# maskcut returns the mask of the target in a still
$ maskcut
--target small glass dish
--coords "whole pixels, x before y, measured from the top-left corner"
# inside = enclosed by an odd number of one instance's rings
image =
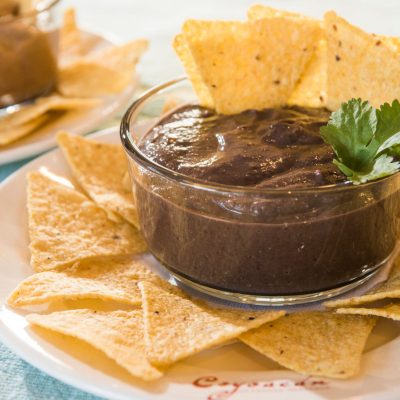
[[[57,68],[58,32],[55,17],[55,9],[60,0],[41,0],[34,3],[34,8],[23,9],[11,0],[5,0],[0,9],[0,113],[3,115],[8,112],[16,111],[22,103],[32,100],[39,96],[47,94],[55,88],[57,81]]]
[[[163,105],[173,103],[177,106],[196,103],[196,97],[186,78],[179,78],[151,89],[132,104],[123,118],[121,125],[121,139],[128,158],[134,196],[136,201],[141,230],[151,252],[177,280],[194,289],[222,299],[245,303],[271,305],[283,305],[303,303],[324,299],[348,291],[369,279],[386,263],[395,250],[398,238],[398,218],[400,214],[400,174],[362,185],[339,184],[313,188],[279,189],[264,189],[216,184],[189,177],[168,169],[152,161],[139,148],[144,135],[163,115]],[[143,116],[153,116],[152,124],[143,125]]]

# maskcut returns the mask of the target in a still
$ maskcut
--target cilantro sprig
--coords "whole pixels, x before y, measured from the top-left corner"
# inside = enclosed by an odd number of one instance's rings
[[[355,184],[363,183],[381,178],[399,171],[400,162],[396,160],[400,158],[400,104],[398,100],[394,100],[392,104],[385,103],[379,109],[375,109],[369,102],[358,99],[352,99],[346,103],[343,103],[339,109],[331,114],[328,124],[320,129],[324,141],[332,146],[336,157],[333,161],[344,174]]]

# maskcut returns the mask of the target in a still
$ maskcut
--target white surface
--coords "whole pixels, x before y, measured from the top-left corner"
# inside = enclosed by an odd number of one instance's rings
[[[204,352],[174,365],[160,381],[145,384],[132,378],[117,376],[117,367],[110,366],[112,374],[106,373],[95,363],[96,368],[72,355],[70,347],[63,349],[45,340],[42,335],[28,327],[22,312],[13,310],[4,305],[5,299],[20,281],[32,273],[29,262],[26,203],[26,173],[31,170],[44,169],[71,179],[69,170],[59,150],[54,150],[26,165],[3,182],[0,187],[0,227],[0,339],[22,358],[52,376],[86,391],[112,399],[149,400],[159,399],[168,400],[184,399],[213,400],[239,399],[244,400],[284,400],[288,399],[301,400],[333,399],[372,400],[398,399],[400,391],[400,365],[397,358],[400,353],[400,326],[383,318],[372,334],[368,346],[369,350],[363,357],[360,377],[345,381],[316,378],[308,378],[281,368],[276,364],[242,344],[235,344]],[[114,129],[100,133],[100,139],[109,142],[118,142],[118,131]],[[216,378],[208,387],[199,387],[192,383],[205,376]],[[92,356],[91,362],[95,357],[95,350]]]
[[[0,165],[19,160],[41,153],[56,146],[56,140],[55,136],[58,131],[65,130],[81,135],[91,131],[108,121],[117,114],[124,111],[131,102],[137,87],[137,79],[122,92],[114,95],[104,96],[98,106],[75,111],[72,113],[66,113],[49,124],[42,127],[38,131],[4,147],[0,147]],[[89,40],[92,44],[92,50],[97,51],[105,47],[109,46],[112,42],[109,37],[98,36],[84,31],[84,40]]]
[[[178,32],[183,21],[188,18],[207,19],[245,19],[246,10],[251,4],[260,3],[288,10],[299,11],[310,16],[321,17],[325,11],[333,9],[352,22],[372,32],[390,35],[400,35],[400,0],[394,0],[257,0],[83,0],[63,0],[62,7],[73,6],[77,9],[79,18],[83,26],[101,32],[111,32],[123,42],[133,38],[144,37],[151,39],[151,48],[143,59],[143,80],[148,84],[156,84],[177,76],[182,73],[182,69],[171,47],[172,38]]]

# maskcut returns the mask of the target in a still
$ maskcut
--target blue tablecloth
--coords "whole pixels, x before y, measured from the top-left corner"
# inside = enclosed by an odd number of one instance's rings
[[[5,400],[99,400],[99,398],[80,391],[53,378],[26,363],[17,356],[4,345],[0,342],[0,399]],[[0,181],[3,181],[7,176],[32,159],[28,159],[1,166],[0,167]]]
[[[31,160],[33,158],[29,158],[24,160],[0,166],[0,182],[2,181],[11,174],[23,165]]]

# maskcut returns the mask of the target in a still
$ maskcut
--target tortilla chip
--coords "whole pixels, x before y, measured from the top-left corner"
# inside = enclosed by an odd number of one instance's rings
[[[180,59],[192,84],[194,91],[195,91],[201,105],[205,107],[214,108],[214,103],[210,92],[208,88],[203,81],[201,76],[198,70],[194,59],[191,53],[184,35],[178,34],[174,39],[173,43],[173,47],[176,53]]]
[[[371,317],[340,315],[331,312],[315,312],[301,312],[292,314],[271,323],[266,324],[259,328],[248,332],[240,336],[240,340],[259,352],[277,362],[285,367],[304,374],[316,375],[334,378],[350,378],[359,372],[361,357],[366,341],[375,323],[375,319]]]
[[[41,0],[18,0],[17,3],[19,9],[18,12],[24,14],[22,13],[32,12],[32,9],[37,6],[40,1]],[[9,3],[14,9],[15,7],[15,0],[2,0],[3,3]]]
[[[317,44],[315,50],[302,75],[294,88],[293,92],[288,100],[288,104],[294,105],[298,105],[306,107],[324,107],[326,103],[326,39],[321,39]],[[322,35],[322,26],[321,22],[315,19],[296,13],[275,9],[271,7],[260,5],[254,5],[248,9],[248,19],[253,20],[265,18],[288,17],[306,21],[309,23],[318,24],[321,28],[321,37]]]
[[[38,118],[39,117],[50,111],[57,110],[63,110],[78,109],[84,107],[94,107],[101,102],[97,99],[71,98],[66,98],[56,95],[46,97],[42,97],[37,100],[31,105],[25,107],[19,111],[0,118],[0,130],[7,130],[12,127],[16,127],[27,123]]]
[[[59,73],[58,90],[62,95],[70,97],[78,96],[81,97],[93,97],[118,93],[124,90],[132,81],[132,73],[128,74],[120,72],[91,60],[79,60],[60,69]]]
[[[247,12],[247,16],[249,20],[253,20],[267,18],[285,17],[289,17],[306,20],[311,20],[319,23],[319,21],[301,14],[278,9],[272,7],[256,4],[249,8]]]
[[[119,46],[113,46],[107,47],[91,56],[90,59],[108,67],[122,72],[126,70],[132,74],[134,68],[139,61],[141,57],[148,47],[148,41],[145,39],[138,39]]]
[[[183,33],[202,80],[207,87],[210,93],[217,112],[225,114],[237,113],[247,109],[262,109],[266,107],[278,107],[287,103],[289,97],[312,55],[314,47],[320,38],[321,30],[319,24],[289,17],[278,17],[269,19],[262,19],[246,22],[202,21],[188,20],[183,27]]]
[[[125,257],[110,259],[81,261],[62,271],[48,271],[35,274],[21,282],[8,298],[8,304],[14,307],[22,307],[59,301],[89,299],[109,300],[123,303],[136,305],[141,304],[141,298],[140,291],[137,285],[139,281],[148,279],[154,275],[143,262]]]
[[[30,134],[47,121],[51,117],[48,115],[41,115],[21,125],[11,126],[8,128],[4,127],[0,129],[0,146],[4,146]]]
[[[55,312],[47,315],[32,314],[27,316],[27,320],[32,324],[66,335],[79,339],[91,345],[97,349],[104,352],[107,356],[129,372],[134,376],[146,380],[152,380],[160,378],[163,373],[151,365],[146,359],[143,333],[142,310],[122,311],[115,311],[109,312],[86,310],[81,310],[71,310],[59,312]]]
[[[96,204],[90,200],[83,194],[72,188],[66,186],[51,179],[39,172],[31,172],[28,176],[28,203],[31,262],[33,268],[37,271],[42,271],[69,266],[78,261],[97,257],[139,253],[146,250],[146,246],[141,236],[137,230],[127,223],[117,223],[108,219],[106,213]]]
[[[112,46],[87,57],[83,57],[70,64],[61,67],[59,71],[58,90],[62,95],[70,97],[93,97],[118,93],[122,91],[133,82],[134,76],[134,69],[142,54],[147,49],[147,41],[140,39],[121,46]]]
[[[278,318],[284,315],[284,311],[277,311],[261,312],[216,308],[209,306],[203,302],[191,299],[181,290],[159,279],[139,282],[139,286],[142,294],[142,304],[144,316],[146,347],[148,359],[155,365],[167,365],[211,347],[235,338],[240,334],[248,330],[259,326],[264,323]]]
[[[399,98],[400,78],[400,53],[396,51],[382,39],[366,32],[350,24],[333,12],[327,12],[324,21],[328,44],[327,59],[327,85],[328,107],[332,110],[338,109],[341,103],[353,98],[359,98],[370,101],[375,108],[386,102],[390,103],[395,99]]]
[[[375,301],[393,298],[400,298],[400,260],[398,260],[393,267],[390,273],[389,277],[386,281],[379,284],[374,288],[364,295],[341,299],[324,302],[324,306],[332,308],[346,307],[364,304],[369,303]]]
[[[305,70],[296,85],[288,101],[288,104],[295,105],[299,105],[305,107],[315,107],[313,108],[325,107],[327,102],[326,88],[327,72],[327,44],[325,40],[320,40],[316,47],[314,53]]]
[[[400,304],[388,304],[381,307],[361,308],[363,307],[357,308],[347,307],[338,309],[335,311],[339,314],[359,315],[370,316],[374,316],[393,319],[393,320],[400,321]]]
[[[76,20],[75,10],[72,8],[67,8],[64,13],[62,24],[60,29],[59,38],[59,63],[66,63],[72,61],[78,57],[81,57],[83,54],[81,39],[81,35],[79,29],[77,25]]]
[[[126,156],[123,149],[120,145],[104,143],[74,135],[64,132],[57,134],[57,140],[77,181],[90,197],[109,214],[109,218],[117,221],[116,216],[118,215],[138,227],[137,213],[132,194],[131,186],[128,191],[124,183],[124,178],[128,170],[128,166]]]
[[[400,52],[400,38],[398,37],[385,36],[381,35],[376,35],[377,40],[381,39],[383,42],[395,52]]]

